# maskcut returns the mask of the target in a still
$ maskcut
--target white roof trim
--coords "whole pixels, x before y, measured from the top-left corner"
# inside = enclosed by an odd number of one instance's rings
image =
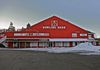
[[[49,39],[49,41],[69,41],[67,42],[72,41],[90,41],[86,38],[75,38],[77,39],[73,38],[68,38],[70,39],[66,38],[68,39]]]
[[[75,41],[87,41],[94,40],[94,39],[82,38],[52,38],[54,39],[50,38],[52,39],[48,38],[6,38],[9,39],[49,39],[49,41],[59,41],[57,42],[62,41],[68,41],[66,42]]]

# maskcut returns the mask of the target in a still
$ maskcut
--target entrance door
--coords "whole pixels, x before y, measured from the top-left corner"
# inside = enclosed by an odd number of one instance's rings
[[[30,42],[26,42],[26,48],[30,48]]]
[[[14,48],[20,48],[20,43],[18,42],[14,42],[13,45]]]
[[[55,45],[55,43],[53,42],[49,42],[49,47],[54,47]]]
[[[75,46],[75,42],[72,42],[73,48]]]

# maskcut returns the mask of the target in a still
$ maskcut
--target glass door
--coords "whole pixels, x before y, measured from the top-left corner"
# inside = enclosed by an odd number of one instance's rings
[[[49,43],[49,47],[54,47],[55,45],[55,43],[53,42],[47,42]]]

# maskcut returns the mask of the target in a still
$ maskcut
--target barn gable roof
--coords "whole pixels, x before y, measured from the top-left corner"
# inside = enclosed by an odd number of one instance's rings
[[[53,17],[50,17],[44,20],[39,22],[36,24],[31,26],[30,29],[25,29],[25,31],[35,31],[39,29],[40,29],[42,28],[38,26],[42,26],[43,27],[45,25],[51,25],[51,21],[56,20],[58,21],[59,25],[66,25],[68,26],[66,27],[71,26],[75,28],[77,28],[83,31],[88,32],[90,33],[91,32],[84,29],[79,26],[76,25],[69,21],[68,21],[56,16],[51,16]],[[77,30],[76,29],[76,31],[77,31]]]

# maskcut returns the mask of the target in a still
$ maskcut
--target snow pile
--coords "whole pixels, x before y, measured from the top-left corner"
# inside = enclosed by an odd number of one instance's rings
[[[77,53],[81,55],[100,55],[100,46],[94,46],[90,43],[86,42],[87,43],[82,43],[78,45],[75,47],[67,47],[63,48],[65,47],[61,48],[13,48],[15,49],[9,48],[11,49],[5,48],[5,50],[9,49],[7,50],[26,50],[39,51],[45,51],[51,53]]]
[[[86,42],[87,43],[81,43],[75,47],[92,47],[94,46],[90,43]]]
[[[76,46],[77,47],[64,48],[50,48],[52,49],[47,52],[58,53],[70,53],[68,52],[73,53],[77,53],[83,55],[100,55],[100,46],[94,46],[90,43],[86,42],[88,43],[82,43]]]

